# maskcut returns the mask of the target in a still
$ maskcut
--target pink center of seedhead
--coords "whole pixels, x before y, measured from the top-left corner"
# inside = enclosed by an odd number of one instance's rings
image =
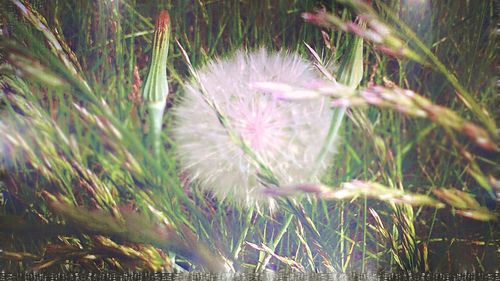
[[[241,134],[245,141],[247,141],[253,149],[258,150],[265,149],[266,140],[269,133],[269,129],[268,124],[265,123],[259,115],[253,120],[247,120],[245,126],[239,130],[241,130]]]
[[[254,102],[250,107],[247,106],[237,107],[233,109],[233,120],[235,128],[244,140],[250,147],[258,152],[270,153],[279,141],[280,131],[286,126],[286,122],[280,114],[275,108],[276,105],[272,104],[274,101],[259,101]]]

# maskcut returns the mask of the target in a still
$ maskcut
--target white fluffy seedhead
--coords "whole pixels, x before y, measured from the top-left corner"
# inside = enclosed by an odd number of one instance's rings
[[[263,161],[270,168],[281,185],[317,181],[314,175],[320,175],[325,169],[328,163],[316,163],[328,131],[332,116],[332,112],[328,105],[328,99],[324,97],[309,100],[295,101],[280,100],[276,96],[258,91],[252,84],[263,82],[272,82],[285,83],[299,87],[306,87],[322,79],[311,64],[294,54],[282,53],[268,53],[265,49],[249,53],[241,51],[228,60],[216,60],[198,71],[199,78],[208,95],[218,106],[221,112],[226,116],[234,130]],[[215,112],[202,97],[198,82],[191,82],[185,88],[184,98],[175,107],[174,137],[177,144],[177,152],[181,167],[193,180],[197,180],[202,188],[213,193],[220,199],[226,198],[234,203],[249,207],[254,204],[267,205],[274,201],[262,193],[263,187],[258,179],[258,169],[238,144],[231,140],[226,130],[221,124]]]

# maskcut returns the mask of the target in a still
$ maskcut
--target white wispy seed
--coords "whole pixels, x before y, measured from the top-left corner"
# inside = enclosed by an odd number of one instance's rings
[[[314,165],[320,152],[332,118],[332,112],[329,107],[328,97],[303,100],[284,100],[274,95],[260,91],[254,85],[258,83],[284,83],[298,87],[306,87],[322,79],[311,64],[294,54],[284,53],[272,53],[261,49],[255,52],[240,51],[232,58],[214,61],[198,71],[199,78],[208,95],[218,106],[221,111],[228,119],[232,127],[273,172],[281,185],[319,181],[311,175],[319,175],[327,168],[327,162]],[[249,207],[253,204],[266,206],[275,203],[261,191],[264,187],[258,182],[258,170],[239,145],[233,142],[213,111],[202,97],[198,83],[193,81],[185,87],[184,95],[174,110],[175,119],[174,130],[178,156],[182,170],[187,173],[192,180],[196,180],[203,189],[211,192],[220,199],[227,199],[235,203]],[[320,171],[313,171],[314,167],[319,167]],[[334,153],[330,148],[328,154]]]

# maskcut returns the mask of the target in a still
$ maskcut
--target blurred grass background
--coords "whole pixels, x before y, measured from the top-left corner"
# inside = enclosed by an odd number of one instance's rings
[[[337,70],[354,51],[354,35],[305,23],[300,14],[322,8],[344,19],[354,19],[353,8],[334,1],[263,0],[255,1],[43,1],[30,1],[33,10],[41,14],[24,13],[15,2],[1,0],[2,21],[0,82],[2,86],[0,111],[2,118],[0,185],[2,191],[0,257],[1,268],[7,271],[39,270],[54,271],[109,270],[113,271],[136,270],[221,270],[232,266],[235,270],[348,271],[499,271],[500,228],[495,220],[474,220],[460,215],[460,202],[498,214],[496,195],[499,175],[498,150],[489,151],[479,148],[460,134],[452,134],[429,120],[409,118],[396,112],[373,107],[349,110],[341,132],[341,142],[330,172],[324,179],[326,185],[337,186],[355,179],[382,183],[390,188],[432,196],[437,188],[463,191],[470,195],[454,193],[454,203],[442,209],[393,203],[361,197],[346,201],[302,200],[299,211],[286,208],[274,214],[252,212],[219,202],[198,190],[177,167],[174,142],[170,137],[172,118],[169,110],[176,102],[190,73],[175,39],[183,46],[195,68],[216,57],[226,57],[241,48],[253,49],[262,46],[274,50],[287,49],[314,60],[304,43],[308,44]],[[404,38],[408,38],[401,23],[406,23],[466,89],[480,106],[498,124],[499,101],[495,86],[495,1],[477,1],[373,0],[371,6]],[[457,98],[456,89],[443,74],[432,67],[382,53],[366,41],[363,48],[361,87],[390,80],[403,88],[409,88],[435,103],[449,108],[463,118],[481,125],[481,119]],[[163,8],[170,12],[172,32],[167,69],[170,91],[163,127],[164,150],[156,157],[145,143],[144,107],[137,97],[150,63],[155,18]],[[485,177],[471,177],[471,158]],[[419,48],[414,41],[408,40],[409,48]]]

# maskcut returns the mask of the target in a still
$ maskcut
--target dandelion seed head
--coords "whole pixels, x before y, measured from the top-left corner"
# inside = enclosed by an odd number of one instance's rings
[[[197,72],[207,96],[212,99],[229,121],[231,127],[271,170],[281,185],[317,181],[314,175],[319,175],[326,169],[328,162],[315,164],[328,131],[332,116],[327,97],[320,97],[313,99],[294,101],[281,100],[270,94],[264,93],[251,85],[260,82],[277,82],[299,87],[305,87],[312,82],[321,78],[312,65],[297,55],[282,52],[274,54],[263,49],[249,53],[240,50],[233,58],[213,61]],[[213,193],[218,198],[231,200],[235,203],[249,206],[253,204],[272,205],[274,200],[262,192],[265,188],[259,180],[257,168],[240,146],[231,139],[227,131],[221,124],[215,112],[202,97],[201,90],[197,82],[191,82],[185,87],[182,99],[175,107],[174,137],[177,144],[177,153],[181,167],[192,179],[197,180],[202,188]],[[319,174],[312,170],[319,167]]]

